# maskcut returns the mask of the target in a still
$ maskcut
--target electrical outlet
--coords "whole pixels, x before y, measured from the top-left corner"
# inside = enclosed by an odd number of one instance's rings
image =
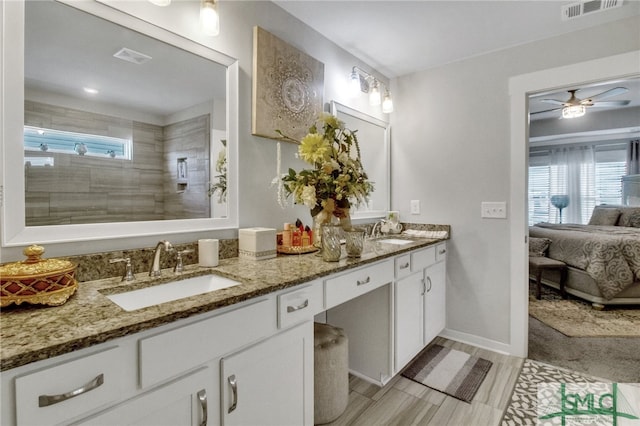
[[[481,218],[493,218],[502,219],[507,218],[507,211],[506,202],[481,202]]]
[[[411,200],[410,210],[411,214],[416,215],[420,214],[420,200]]]

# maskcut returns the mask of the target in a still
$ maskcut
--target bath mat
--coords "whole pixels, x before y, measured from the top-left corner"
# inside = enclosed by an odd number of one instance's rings
[[[465,402],[470,402],[473,398],[492,365],[492,362],[454,349],[446,348],[440,345],[432,345],[427,348],[402,372],[402,376],[444,393]]]

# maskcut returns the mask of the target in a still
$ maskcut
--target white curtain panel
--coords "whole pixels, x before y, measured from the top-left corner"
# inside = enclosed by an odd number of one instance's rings
[[[562,223],[587,223],[595,204],[596,195],[595,174],[595,151],[593,146],[581,146],[579,147],[571,147],[559,148],[552,151],[552,164],[556,166],[552,168],[551,179],[551,195],[560,194],[565,194],[569,196],[569,203],[562,213]]]

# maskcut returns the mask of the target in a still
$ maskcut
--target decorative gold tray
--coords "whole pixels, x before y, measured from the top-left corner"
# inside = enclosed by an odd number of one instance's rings
[[[76,266],[71,262],[59,259],[40,259],[44,251],[44,247],[33,245],[24,249],[23,253],[27,256],[26,260],[0,266],[0,308],[15,304],[19,305],[24,302],[34,304],[41,304],[55,306],[64,304],[67,300],[77,289],[77,282],[75,278]]]
[[[312,253],[318,251],[319,249],[312,245],[307,246],[292,246],[288,247],[278,246],[277,251],[278,253],[287,254],[303,254]]]

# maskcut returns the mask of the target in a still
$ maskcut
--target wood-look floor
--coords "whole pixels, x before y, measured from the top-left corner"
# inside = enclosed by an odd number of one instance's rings
[[[398,375],[381,388],[350,375],[350,395],[347,409],[337,420],[329,424],[334,426],[351,425],[365,426],[378,425],[398,425],[469,426],[498,425],[509,402],[510,397],[524,360],[520,358],[501,354],[439,337],[433,342],[490,360],[494,363],[470,405]]]

